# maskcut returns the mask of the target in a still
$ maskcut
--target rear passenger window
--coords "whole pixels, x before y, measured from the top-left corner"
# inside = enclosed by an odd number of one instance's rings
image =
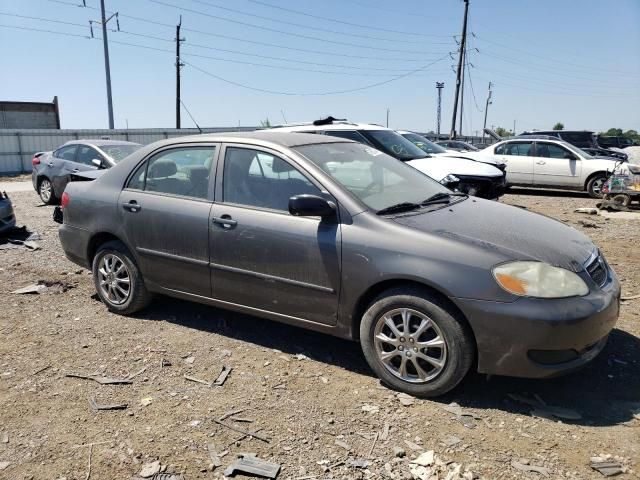
[[[501,155],[524,156],[531,156],[532,142],[514,142],[510,143],[506,143],[496,148],[495,153]]]
[[[77,149],[77,145],[71,145],[62,147],[54,152],[53,156],[57,158],[63,159],[65,160],[74,161]]]
[[[209,177],[215,153],[215,147],[191,147],[175,149],[161,152],[142,164],[134,173],[130,179],[127,188],[174,195],[206,199],[208,195]]]

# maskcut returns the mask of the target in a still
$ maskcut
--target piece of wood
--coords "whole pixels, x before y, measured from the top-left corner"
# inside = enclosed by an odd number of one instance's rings
[[[223,422],[216,419],[213,419],[214,422],[229,429],[245,435],[250,436],[270,444],[270,440],[266,437],[261,435],[256,432],[248,431],[233,425],[228,424]]]
[[[223,386],[232,369],[231,367],[223,366],[221,371],[218,377],[212,383],[213,386]]]
[[[216,468],[222,465],[222,463],[218,455],[217,450],[215,444],[211,443],[210,442],[207,446],[209,455],[212,465]]]
[[[238,409],[234,410],[228,411],[218,418],[219,421],[222,421],[230,417],[240,413],[244,412],[245,409]]]
[[[185,379],[193,382],[200,383],[206,385],[210,387],[211,385],[212,384],[204,380],[199,379],[195,377],[187,376],[189,375],[184,375],[184,377]]]
[[[132,384],[132,381],[128,379],[116,378],[107,377],[99,375],[87,375],[79,374],[69,373],[65,375],[66,377],[83,379],[92,380],[104,385],[109,384]]]
[[[91,475],[92,461],[92,456],[93,444],[90,444],[89,452],[88,469],[85,479],[85,480],[89,480]]]
[[[95,411],[108,410],[122,410],[127,408],[128,404],[124,403],[118,404],[109,404],[101,405],[96,403],[95,399],[92,396],[89,400],[90,407]]]
[[[376,432],[373,442],[369,451],[368,455],[369,459],[372,455],[377,442],[379,437],[379,432]]]

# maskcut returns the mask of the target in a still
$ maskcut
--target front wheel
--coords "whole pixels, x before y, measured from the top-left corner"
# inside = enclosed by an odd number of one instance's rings
[[[603,197],[602,188],[607,180],[607,175],[603,173],[604,174],[598,174],[593,177],[588,181],[587,186],[587,191],[589,195],[593,198],[597,198],[599,199]]]
[[[140,272],[134,260],[126,247],[120,241],[110,241],[100,246],[93,260],[92,271],[96,290],[100,298],[110,311],[121,314],[126,315],[136,312],[146,307],[151,300],[151,296],[145,286]]]
[[[374,300],[364,315],[360,327],[360,340],[364,354],[370,366],[383,382],[400,391],[420,397],[433,397],[443,395],[460,383],[469,370],[473,362],[475,350],[473,339],[468,326],[451,307],[434,295],[416,288],[397,288],[386,291]]]

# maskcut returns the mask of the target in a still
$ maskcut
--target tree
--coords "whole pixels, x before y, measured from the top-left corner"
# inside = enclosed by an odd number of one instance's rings
[[[602,135],[607,136],[621,136],[624,134],[623,133],[622,129],[618,128],[611,128],[605,132],[602,133]]]
[[[558,122],[553,126],[553,130],[555,130],[559,131],[564,129],[564,124],[560,122]]]
[[[503,138],[512,136],[512,132],[502,127],[498,127],[494,130],[500,137],[504,137]]]
[[[261,120],[260,123],[261,126],[264,127],[268,128],[272,126],[268,117],[264,120]]]

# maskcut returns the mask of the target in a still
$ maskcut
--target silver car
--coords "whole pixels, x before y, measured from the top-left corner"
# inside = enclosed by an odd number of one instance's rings
[[[89,170],[104,169],[110,168],[124,158],[142,147],[139,143],[111,140],[78,140],[68,142],[52,152],[39,152],[32,158],[32,182],[34,188],[44,203],[49,204],[56,203],[60,198],[72,174]]]
[[[138,151],[93,181],[70,183],[62,197],[63,223],[58,232],[66,257],[92,271],[97,293],[110,311],[128,315],[147,306],[157,293],[256,315],[358,341],[370,366],[385,383],[411,394],[425,396],[441,395],[456,386],[473,366],[483,373],[542,378],[575,369],[590,361],[602,350],[618,317],[620,286],[615,274],[589,238],[560,222],[521,209],[451,191],[419,171],[370,146],[331,136],[270,131],[186,137],[157,142]]]

